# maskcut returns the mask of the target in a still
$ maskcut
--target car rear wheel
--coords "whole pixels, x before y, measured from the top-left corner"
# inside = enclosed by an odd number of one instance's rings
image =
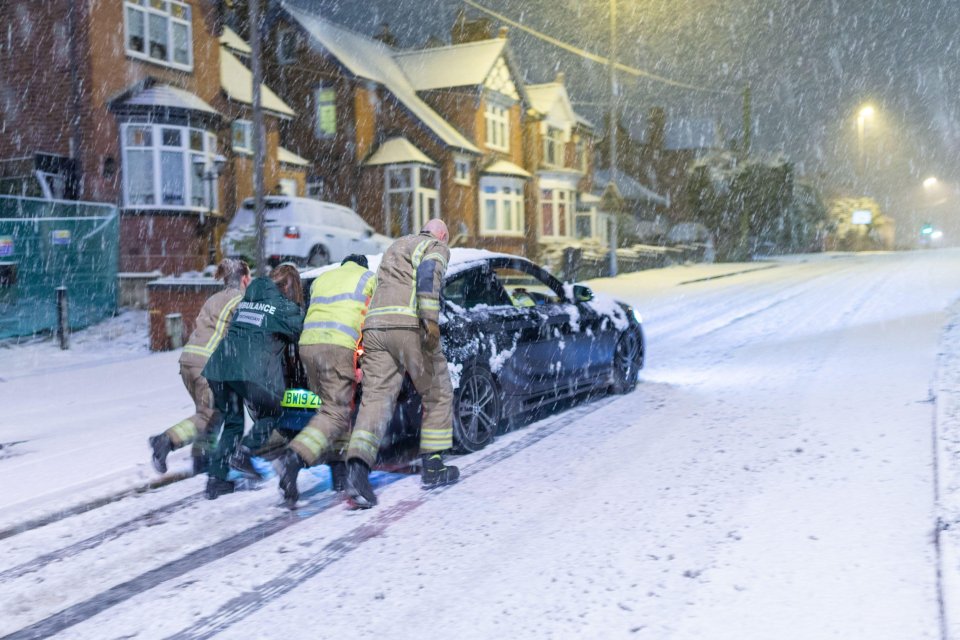
[[[610,389],[612,393],[621,394],[630,392],[636,387],[639,377],[639,372],[643,364],[644,348],[642,336],[639,331],[631,329],[625,332],[619,339],[614,353],[613,366],[613,381]]]
[[[502,417],[502,401],[493,377],[488,371],[478,368],[473,368],[464,373],[460,381],[458,388],[454,390],[454,445],[460,452],[471,452],[480,450],[495,439]]]
[[[307,259],[307,267],[319,267],[324,266],[330,263],[330,259],[329,254],[326,248],[321,246],[315,246],[311,251]]]

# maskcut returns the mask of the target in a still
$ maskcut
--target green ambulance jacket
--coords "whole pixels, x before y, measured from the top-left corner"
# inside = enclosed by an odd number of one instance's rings
[[[281,394],[285,386],[283,371],[283,354],[288,343],[297,341],[302,329],[304,313],[300,306],[284,297],[276,286],[268,277],[254,279],[248,287],[242,301],[237,305],[235,315],[225,336],[206,364],[202,375],[209,381],[223,382],[230,381],[241,381],[254,382]]]

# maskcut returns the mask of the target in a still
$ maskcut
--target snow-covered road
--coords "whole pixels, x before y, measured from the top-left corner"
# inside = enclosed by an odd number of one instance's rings
[[[381,505],[370,511],[350,511],[326,489],[326,478],[317,475],[306,506],[294,515],[278,508],[275,482],[209,503],[199,496],[202,480],[193,478],[0,539],[0,637],[142,638],[413,637],[489,638],[816,639],[825,638],[888,640],[959,637],[942,614],[960,594],[944,594],[938,572],[957,573],[938,552],[934,385],[940,340],[950,304],[960,296],[960,250],[897,254],[841,255],[730,268],[671,268],[592,282],[593,289],[627,300],[643,313],[648,341],[648,363],[636,393],[582,404],[502,437],[486,450],[459,458],[464,480],[452,488],[424,493],[412,476],[379,474]],[[38,376],[63,388],[49,414],[30,410],[42,390],[18,377],[0,383],[0,392],[15,408],[16,428],[0,427],[0,441],[32,440],[33,432],[60,444],[37,445],[50,474],[57,474],[55,455],[79,451],[91,464],[75,484],[91,483],[100,460],[129,456],[142,475],[146,454],[142,435],[179,418],[185,404],[170,353]],[[65,493],[62,477],[37,492],[16,478],[43,478],[30,454],[0,458],[0,521],[9,525],[27,496]],[[105,439],[101,424],[136,420],[136,438]],[[69,437],[57,437],[73,423],[80,426]]]

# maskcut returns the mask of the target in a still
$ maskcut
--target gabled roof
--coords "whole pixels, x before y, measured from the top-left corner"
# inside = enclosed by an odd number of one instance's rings
[[[592,128],[590,123],[577,114],[574,110],[564,83],[557,81],[553,82],[526,86],[526,90],[531,108],[542,115],[548,115],[556,109],[560,110],[563,118],[573,124],[580,123]]]
[[[226,46],[221,46],[220,53],[220,81],[221,87],[229,99],[243,104],[252,105],[252,74],[249,69],[227,50]],[[295,116],[295,112],[268,87],[261,83],[261,103],[264,109],[280,116],[289,117]]]
[[[611,173],[608,168],[595,171],[593,183],[596,189],[602,194],[612,181],[613,185],[616,189],[618,194],[624,199],[657,203],[669,207],[669,200],[641,184],[638,180],[625,174],[618,169],[614,171],[611,181]]]
[[[479,154],[480,150],[421,99],[417,95],[415,89],[394,58],[396,52],[382,42],[354,32],[323,19],[311,12],[309,0],[281,0],[281,7],[308,33],[310,46],[321,53],[333,56],[350,73],[357,77],[374,81],[382,85],[443,143],[452,147]]]
[[[418,91],[483,84],[497,60],[504,52],[507,40],[503,38],[493,39],[413,51],[399,52],[394,55],[401,68],[410,79],[413,86]]]
[[[369,158],[364,164],[368,166],[375,166],[392,164],[413,163],[435,166],[437,164],[427,156],[419,149],[405,138],[401,137],[395,137],[384,142]]]

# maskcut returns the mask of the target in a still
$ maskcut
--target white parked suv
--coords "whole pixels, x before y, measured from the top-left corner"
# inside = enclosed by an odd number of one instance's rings
[[[349,208],[332,203],[306,198],[283,196],[269,196],[264,199],[265,231],[265,254],[270,264],[274,265],[288,261],[301,266],[320,266],[340,261],[350,253],[375,254],[383,252],[393,240],[376,232],[357,214]],[[242,257],[252,260],[256,252],[254,199],[248,197],[236,213],[221,241],[221,248],[225,256]]]

